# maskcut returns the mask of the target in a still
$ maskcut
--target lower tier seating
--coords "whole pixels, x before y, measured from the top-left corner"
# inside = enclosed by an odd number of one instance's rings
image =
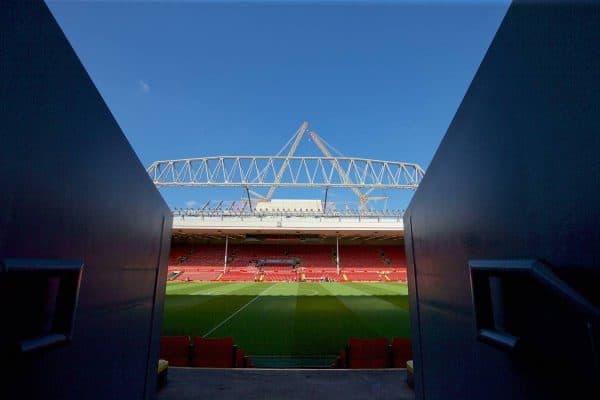
[[[371,269],[356,269],[342,268],[338,276],[336,268],[305,268],[293,269],[289,266],[277,267],[270,266],[269,268],[260,269],[252,266],[244,268],[229,268],[224,274],[222,267],[188,267],[177,266],[168,268],[168,280],[181,281],[221,281],[225,282],[234,281],[268,281],[272,282],[299,281],[333,281],[346,282],[375,281],[407,281],[407,272],[405,268]]]
[[[254,366],[249,357],[244,355],[243,350],[237,347],[232,337],[222,338],[209,338],[182,336],[163,336],[160,340],[160,358],[168,361],[170,366],[181,367],[199,367],[222,368],[248,368]]]
[[[412,353],[411,342],[409,338],[393,338],[392,343],[389,344],[387,338],[369,338],[365,339],[359,338],[350,338],[345,348],[341,350],[340,354],[332,365],[335,368],[406,368],[407,361],[412,359]]]
[[[168,361],[170,366],[179,367],[234,368],[250,368],[254,366],[250,358],[244,354],[243,350],[237,347],[232,337],[220,338],[209,338],[182,336],[162,336],[160,342],[160,358]],[[389,345],[387,338],[350,338],[345,347],[332,365],[335,368],[369,369],[376,368],[406,368],[408,361],[412,359],[411,339],[407,338],[394,338]]]
[[[172,336],[168,337],[161,337],[160,342],[160,358],[168,361],[170,366],[181,367],[185,367],[189,366],[190,348],[191,343],[189,336]]]
[[[399,246],[340,245],[340,274],[337,273],[335,246],[328,245],[266,244],[231,245],[227,255],[227,271],[223,274],[225,253],[225,246],[213,244],[188,244],[184,246],[175,244],[171,251],[169,262],[169,280],[190,281],[371,281],[406,281],[406,262],[403,248]],[[297,260],[296,269],[289,265],[261,265],[264,260]]]

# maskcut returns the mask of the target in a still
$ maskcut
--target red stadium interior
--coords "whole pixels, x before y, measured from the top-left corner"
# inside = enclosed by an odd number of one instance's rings
[[[224,282],[245,281],[268,282],[366,282],[407,281],[406,259],[403,240],[393,239],[373,240],[366,237],[346,237],[337,239],[333,237],[272,236],[250,237],[240,235],[226,238],[213,236],[175,234],[172,241],[168,272],[168,281],[219,281]],[[232,338],[205,339],[182,336],[178,337],[162,337],[161,342],[161,357],[173,360],[172,366],[198,367],[251,368],[255,365],[240,347],[235,346]],[[411,358],[411,344],[408,338],[394,338],[391,345],[386,338],[373,338],[367,339],[351,338],[330,367],[337,368],[405,368],[407,360]],[[337,263],[337,251],[339,251],[339,273]]]
[[[306,243],[301,239],[264,239],[260,241],[247,241],[243,239],[230,239],[226,247],[225,239],[174,239],[169,260],[168,279],[183,281],[332,281],[342,282],[373,281],[406,281],[406,260],[403,244],[359,242],[355,244],[350,240],[341,241],[338,247],[334,239],[323,239]],[[339,274],[336,262],[336,249],[339,248]],[[228,262],[225,267],[226,253]]]

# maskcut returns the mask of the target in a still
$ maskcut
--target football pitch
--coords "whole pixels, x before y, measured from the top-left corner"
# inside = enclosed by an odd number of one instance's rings
[[[162,335],[183,335],[213,337],[233,336],[236,344],[246,352],[258,367],[298,367],[325,366],[332,362],[350,337],[409,337],[408,297],[406,284],[397,282],[362,282],[346,283],[324,282],[320,283],[274,282],[175,282],[167,284]]]

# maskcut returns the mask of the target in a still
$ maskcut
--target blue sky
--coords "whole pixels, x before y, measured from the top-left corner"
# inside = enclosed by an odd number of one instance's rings
[[[49,6],[145,167],[155,160],[218,155],[275,155],[304,120],[308,120],[312,129],[347,156],[415,162],[427,168],[508,7],[508,1],[479,2],[309,2],[83,2],[48,2]],[[163,189],[162,194],[172,208],[210,199],[240,199],[243,190]],[[412,193],[403,191],[388,191],[390,208],[406,208]],[[275,198],[321,198],[322,191],[306,192],[278,190]],[[334,201],[356,201],[349,189],[329,194]],[[315,146],[306,139],[298,149],[299,154],[318,155]]]

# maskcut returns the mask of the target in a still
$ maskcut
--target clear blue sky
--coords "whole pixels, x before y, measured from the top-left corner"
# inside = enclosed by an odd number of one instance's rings
[[[275,155],[304,120],[308,120],[312,129],[347,156],[415,162],[427,168],[508,7],[508,1],[479,2],[347,2],[306,3],[266,2],[211,3],[201,2],[48,2],[49,6],[145,167],[155,160],[218,155]],[[169,189],[161,191],[171,207],[179,207],[209,199],[240,199],[243,190]],[[406,208],[410,199],[410,193],[389,191],[391,208]],[[322,197],[322,192],[302,193],[279,190],[274,197]],[[351,192],[347,190],[329,194],[331,199],[356,201]],[[297,153],[318,155],[314,145],[305,140]]]

